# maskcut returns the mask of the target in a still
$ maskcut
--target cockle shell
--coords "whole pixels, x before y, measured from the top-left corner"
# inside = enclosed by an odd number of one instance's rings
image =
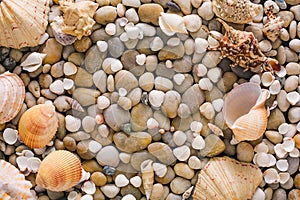
[[[46,157],[42,160],[36,179],[36,184],[44,188],[54,191],[64,191],[69,189],[78,184],[82,177],[82,169],[80,160],[72,153],[68,151],[64,150],[59,150],[51,153]]]
[[[64,20],[61,28],[64,33],[69,34],[75,36],[80,40],[83,36],[89,36],[92,32],[92,28],[95,23],[93,17],[98,7],[98,4],[91,1],[80,1],[75,3],[74,4],[72,0],[65,0],[63,1],[59,1],[61,11],[63,12],[63,18]]]
[[[38,69],[42,64],[43,59],[45,58],[47,54],[40,53],[34,52],[29,55],[28,56],[20,65],[22,68],[23,66],[23,70],[30,72],[32,72]]]
[[[143,161],[140,166],[141,171],[142,175],[143,187],[144,188],[147,200],[151,199],[150,198],[151,193],[153,188],[154,178],[153,161],[150,159]]]
[[[42,148],[46,146],[51,140],[55,134],[58,127],[58,118],[54,106],[49,104],[40,104],[32,107],[23,113],[20,119],[19,124],[19,134],[22,141],[28,146],[32,148]]]
[[[2,0],[0,3],[0,46],[4,46],[9,47],[20,49],[20,48],[30,46],[30,47],[37,46],[41,37],[45,32],[48,22],[48,13],[50,9],[49,6],[49,0],[29,0],[25,1],[15,0]]]
[[[160,17],[159,18],[159,25],[161,29],[167,36],[171,36],[175,34],[176,33],[182,33],[186,34],[188,33],[184,23],[184,18],[176,14],[171,13],[171,14],[162,12]]]
[[[213,0],[212,3],[213,7],[213,11],[217,16],[226,21],[236,23],[243,24],[251,22],[255,16],[257,16],[262,8],[261,6],[253,3],[249,0]]]
[[[9,121],[15,117],[18,113],[22,107],[25,97],[25,87],[23,82],[18,75],[8,72],[6,72],[0,75],[0,97],[1,95],[0,102],[0,124],[2,124]]]
[[[76,40],[77,38],[75,36],[68,34],[67,34],[62,31],[63,18],[62,16],[58,16],[54,18],[52,23],[50,24],[53,32],[54,38],[55,36],[56,41],[65,46],[73,44]]]
[[[0,160],[0,199],[6,199],[11,200],[9,199],[20,200],[31,200],[35,199],[31,192],[30,193],[30,189],[32,186],[30,182],[30,181],[25,180],[25,176],[22,174],[20,172],[17,168],[8,162],[4,160]]]
[[[228,157],[216,157],[211,159],[201,171],[198,176],[198,180],[193,195],[193,200],[211,199],[220,200],[242,200],[251,199],[258,186],[262,180],[262,173],[260,169],[255,165],[247,163],[240,162]]]
[[[233,132],[236,140],[240,141],[247,140],[255,140],[262,136],[266,130],[267,124],[267,111],[264,105],[266,100],[269,95],[267,91],[262,91],[259,85],[254,83],[245,83],[236,87],[225,96],[223,111],[225,121],[228,126]]]

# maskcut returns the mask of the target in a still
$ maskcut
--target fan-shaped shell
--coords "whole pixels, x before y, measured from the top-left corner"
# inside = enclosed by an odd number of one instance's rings
[[[35,199],[30,191],[31,186],[32,187],[31,183],[29,181],[25,180],[25,176],[19,172],[19,170],[14,166],[10,164],[10,163],[3,160],[0,160],[0,199],[4,199],[25,200],[31,200]]]
[[[262,180],[262,173],[258,167],[252,164],[248,163],[239,162],[235,160],[228,157],[216,157],[211,159],[201,171],[198,176],[198,180],[193,195],[193,200],[213,199],[216,200],[242,200],[251,199],[256,189]]]
[[[6,72],[0,75],[0,124],[2,124],[9,121],[15,117],[18,113],[22,107],[25,97],[25,87],[23,82],[19,77],[18,75],[8,72]]]
[[[54,191],[64,191],[69,189],[78,184],[82,176],[82,169],[80,160],[72,153],[68,151],[62,150],[58,150],[60,151],[55,151],[51,153],[46,157],[45,157],[40,166],[36,179],[36,184],[44,188]]]
[[[255,140],[262,136],[266,129],[267,125],[267,111],[264,104],[268,96],[268,91],[262,91],[259,85],[254,83],[245,83],[238,86],[226,95],[224,103],[223,112],[225,121],[229,128],[231,128],[235,136],[238,141],[249,140]]]
[[[23,113],[20,119],[19,124],[19,134],[22,141],[28,146],[32,148],[43,148],[48,144],[55,134],[58,127],[58,118],[54,106],[49,104],[40,104],[32,107]]]
[[[49,0],[28,0],[24,1],[16,0],[2,0],[0,3],[0,46],[10,47],[19,49],[23,47],[30,46],[37,46],[41,37],[45,32],[48,22],[48,13],[50,9],[49,6]]]

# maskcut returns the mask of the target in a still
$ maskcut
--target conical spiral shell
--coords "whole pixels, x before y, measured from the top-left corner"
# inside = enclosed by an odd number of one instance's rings
[[[150,159],[143,161],[140,166],[142,175],[143,187],[144,188],[147,200],[150,199],[150,196],[152,192],[154,180],[154,174],[153,165],[153,161]]]
[[[8,72],[6,72],[0,75],[0,124],[2,124],[9,121],[15,117],[18,113],[22,107],[25,97],[25,87],[23,82],[19,77],[18,75]]]
[[[31,183],[29,181],[25,180],[25,176],[19,172],[19,170],[14,166],[10,164],[10,163],[3,160],[0,160],[0,199],[6,200],[4,199],[25,200],[33,200],[34,198],[31,192],[30,193],[30,188],[32,187]]]
[[[78,184],[82,176],[82,169],[80,160],[72,153],[68,151],[63,150],[59,150],[51,153],[46,157],[45,157],[40,166],[36,179],[36,184],[44,188],[54,191],[64,191],[69,189]]]
[[[223,112],[225,121],[229,128],[231,128],[235,136],[238,141],[249,140],[255,140],[262,136],[266,129],[267,125],[267,111],[264,104],[268,96],[268,91],[263,91],[262,93],[260,86],[254,83],[245,83],[238,86],[226,95],[224,103]]]
[[[252,164],[239,162],[235,160],[228,157],[216,157],[211,159],[201,171],[198,176],[198,180],[193,195],[193,200],[211,199],[218,200],[242,200],[251,199],[258,186],[262,180],[262,173],[258,167]]]
[[[23,113],[20,119],[19,124],[19,134],[22,141],[28,146],[32,148],[42,148],[46,146],[51,140],[55,134],[57,130],[58,126],[58,118],[55,109],[54,105],[44,104],[40,104],[32,107]]]

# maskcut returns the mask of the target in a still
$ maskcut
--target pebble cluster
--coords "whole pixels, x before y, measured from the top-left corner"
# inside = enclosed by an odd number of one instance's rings
[[[0,159],[5,159],[20,169],[33,186],[32,190],[40,200],[56,199],[81,200],[100,199],[120,199],[125,200],[146,199],[141,172],[141,163],[151,159],[155,178],[150,200],[181,200],[184,192],[196,183],[198,173],[212,157],[226,155],[240,161],[253,163],[260,167],[263,173],[263,179],[252,200],[268,199],[293,200],[299,199],[300,191],[299,151],[300,147],[300,0],[285,0],[286,6],[282,6],[282,1],[265,1],[255,0],[253,3],[273,5],[275,14],[285,20],[278,39],[273,42],[265,37],[262,30],[265,19],[263,8],[253,22],[245,25],[230,24],[238,29],[252,32],[259,42],[259,47],[266,56],[276,58],[283,67],[281,71],[273,73],[267,72],[256,74],[238,67],[231,68],[229,59],[220,59],[221,52],[206,49],[217,45],[217,41],[208,35],[208,30],[220,35],[222,26],[215,18],[211,0],[94,0],[99,6],[93,17],[95,23],[90,36],[84,36],[70,45],[64,46],[55,40],[51,26],[49,26],[38,47],[16,49],[0,47],[0,73],[10,71],[20,76],[26,87],[25,101],[19,115],[9,122],[0,126]],[[238,142],[232,139],[232,132],[225,124],[222,111],[225,94],[238,84],[252,82],[260,84],[262,88],[269,90],[270,96],[266,103],[269,109],[269,115],[267,129],[263,137],[251,142]],[[67,150],[78,155],[86,174],[84,181],[66,192],[54,192],[36,186],[35,177],[42,159],[52,151]],[[17,127],[21,114],[35,105],[52,102],[58,114],[58,129],[54,138],[44,149],[30,149],[19,140],[17,133]],[[50,3],[49,23],[62,14],[56,1]],[[166,29],[162,24],[174,22],[174,27]]]

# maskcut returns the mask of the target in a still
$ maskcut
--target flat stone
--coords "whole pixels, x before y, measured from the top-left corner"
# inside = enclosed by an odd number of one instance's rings
[[[136,77],[130,72],[126,70],[122,70],[118,72],[117,73],[115,76],[115,86],[118,91],[121,87],[122,88],[126,89],[127,92],[129,92],[133,89],[137,87],[138,87],[138,81]]]
[[[200,110],[199,109],[200,105],[204,102],[205,99],[203,91],[199,88],[198,84],[194,84],[194,85],[190,87],[190,88],[186,90],[182,96],[182,103],[184,103],[189,106],[191,112],[193,113]]]
[[[115,131],[120,131],[120,126],[129,122],[130,120],[130,115],[129,111],[126,111],[116,104],[111,104],[104,112],[104,117],[107,124],[110,127]]]
[[[145,132],[131,132],[129,136],[126,134],[122,132],[121,132],[114,134],[113,139],[113,140],[117,148],[124,152],[131,153],[143,150],[144,149],[151,143],[152,139],[151,135]]]
[[[96,158],[98,163],[103,166],[108,165],[108,166],[117,167],[119,163],[119,153],[117,149],[113,146],[105,146],[97,153]]]
[[[86,69],[89,73],[93,73],[100,69],[103,61],[107,54],[106,52],[100,52],[97,46],[98,45],[93,45],[87,52],[84,61],[84,65]]]
[[[161,12],[164,12],[163,7],[161,5],[153,3],[144,3],[146,4],[142,4],[138,9],[138,14],[141,22],[151,23],[158,26],[158,17],[159,17]]]
[[[185,51],[184,46],[182,42],[181,41],[179,45],[174,47],[166,46],[161,49],[158,54],[158,56],[159,60],[163,61],[168,60],[179,59],[183,57]]]
[[[51,38],[46,41],[46,42],[41,48],[40,53],[42,53],[46,54],[46,56],[43,60],[43,64],[53,64],[59,61],[61,58],[63,48],[64,47],[53,38]]]
[[[73,93],[73,98],[74,98],[79,102],[81,106],[88,106],[94,104],[96,104],[97,97],[100,96],[100,92],[97,90],[85,88],[76,88]]]
[[[147,129],[147,120],[153,116],[153,112],[151,108],[151,107],[148,106],[144,104],[140,103],[138,104],[132,108],[131,113],[131,118],[130,120],[132,131],[142,131],[146,129]]]
[[[112,6],[102,6],[104,7],[100,7],[96,12],[94,16],[95,21],[100,24],[106,25],[107,23],[114,22],[117,17],[117,11],[116,7]]]
[[[163,143],[159,142],[153,142],[155,143],[151,143],[148,147],[148,151],[153,155],[161,162],[167,165],[169,165],[173,164],[176,160],[175,156],[174,156],[172,151],[170,147],[167,145]]]

